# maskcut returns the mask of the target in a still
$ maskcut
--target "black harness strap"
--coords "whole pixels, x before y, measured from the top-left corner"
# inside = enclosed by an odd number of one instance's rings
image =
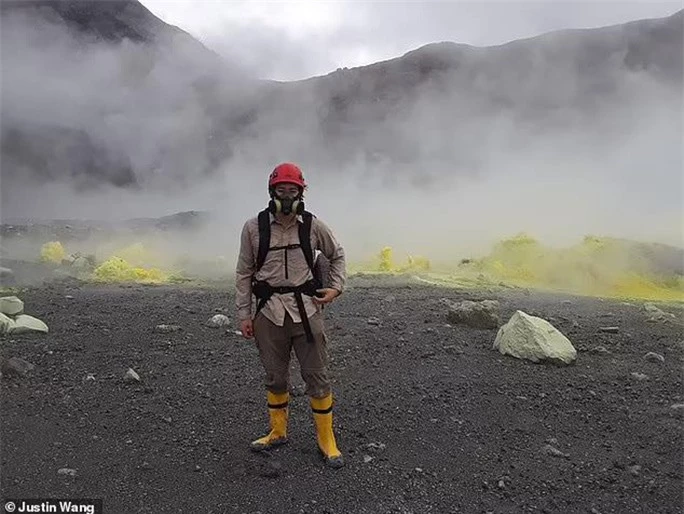
[[[306,211],[303,214],[303,223],[299,225],[299,238],[301,247],[308,265],[311,271],[312,275],[315,275],[314,266],[314,256],[311,244],[311,229],[313,216],[310,212]]]
[[[259,213],[258,217],[259,237],[259,246],[257,258],[256,269],[257,271],[261,269],[265,261],[266,256],[269,250],[270,242],[270,214],[267,208]]]
[[[311,272],[315,277],[313,253],[310,236],[313,214],[307,211],[303,212],[303,223],[299,224],[299,244],[294,244],[274,247],[270,247],[271,222],[269,210],[265,209],[258,214],[259,244],[256,266],[256,271],[260,270],[264,263],[269,250],[278,250],[283,249],[287,251],[292,249],[301,248]],[[317,295],[316,289],[320,288],[321,284],[314,278],[298,286],[289,286],[273,287],[265,281],[252,281],[252,290],[259,301],[257,305],[257,313],[263,308],[273,294],[295,293],[294,295],[308,342],[313,344],[314,340],[310,324],[304,305],[302,294],[313,296]]]
[[[264,263],[267,255],[270,250],[285,249],[292,249],[301,247],[308,265],[313,275],[314,271],[314,256],[311,244],[311,230],[313,214],[307,211],[302,214],[303,218],[303,222],[298,226],[300,245],[291,245],[276,247],[270,247],[270,214],[268,209],[265,209],[258,214],[259,240],[259,247],[257,256],[256,271],[260,270]]]
[[[315,342],[308,317],[305,308],[301,291],[294,291],[295,298],[298,308],[303,326],[308,342],[313,344]]]

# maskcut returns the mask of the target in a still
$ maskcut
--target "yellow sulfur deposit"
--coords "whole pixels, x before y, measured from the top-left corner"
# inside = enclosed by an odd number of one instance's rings
[[[392,247],[384,247],[380,253],[380,258],[379,271],[392,271],[394,267],[392,260]]]
[[[351,266],[356,271],[370,270],[383,273],[419,273],[433,281],[445,284],[471,284],[475,287],[497,284],[594,296],[659,301],[684,301],[684,277],[681,272],[681,250],[663,245],[589,235],[574,245],[563,248],[553,248],[544,245],[528,234],[523,232],[495,244],[489,254],[483,258],[463,260],[459,265],[444,264],[437,266],[439,271],[434,270],[429,260],[422,257],[409,256],[406,266],[398,266],[394,263],[391,246],[384,247],[372,262]]]
[[[407,256],[407,264],[403,266],[396,266],[393,259],[393,251],[391,247],[384,247],[379,254],[379,258],[378,271],[387,272],[395,272],[402,273],[410,271],[428,271],[431,267],[430,262],[427,258],[418,256]]]
[[[579,244],[563,249],[546,248],[529,235],[522,233],[495,245],[491,254],[464,267],[476,270],[492,280],[520,286],[545,288],[581,294],[621,298],[636,298],[656,300],[684,300],[684,290],[681,276],[664,274],[656,268],[650,256],[655,250],[648,245],[594,236],[586,236]]]
[[[99,281],[108,282],[129,282],[152,283],[158,283],[167,282],[168,278],[161,270],[154,268],[148,268],[134,267],[126,260],[118,256],[114,256],[104,262],[94,270],[94,279]]]
[[[52,241],[46,243],[42,245],[40,253],[42,262],[49,262],[59,264],[61,264],[66,254],[65,250],[62,245],[59,241]]]

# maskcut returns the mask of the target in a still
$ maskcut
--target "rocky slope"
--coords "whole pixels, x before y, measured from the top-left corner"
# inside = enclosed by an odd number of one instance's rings
[[[213,173],[232,158],[236,163],[270,163],[287,153],[309,164],[351,166],[411,174],[469,174],[487,167],[489,154],[551,144],[546,136],[555,133],[561,141],[573,130],[588,130],[609,145],[612,138],[637,127],[632,120],[648,125],[653,102],[666,113],[679,112],[681,101],[683,46],[682,11],[664,19],[644,20],[601,29],[560,31],[495,47],[481,48],[446,42],[427,46],[388,61],[292,83],[258,82],[245,77],[181,30],[161,22],[135,0],[111,2],[2,2],[4,78],[3,82],[2,175],[9,189],[30,179],[59,180],[68,177],[84,190],[105,182],[120,186],[157,187],[189,184]],[[43,37],[36,36],[36,24],[51,20],[50,30],[41,24]],[[656,111],[656,120],[669,116]]]
[[[475,292],[361,280],[326,311],[338,442],[349,463],[341,470],[327,469],[317,455],[310,412],[296,365],[292,367],[293,391],[289,444],[265,456],[251,454],[247,445],[267,428],[267,413],[257,352],[252,343],[234,334],[235,327],[211,329],[206,322],[219,310],[233,317],[231,290],[131,286],[98,287],[67,283],[22,292],[27,311],[48,323],[50,333],[0,336],[3,364],[1,482],[4,498],[33,497],[102,498],[106,512],[298,512],[357,513],[424,512],[669,513],[681,510],[682,461],[682,327],[670,321],[650,323],[643,305],[513,291],[483,296]],[[517,308],[549,320],[570,339],[579,353],[575,366],[559,367],[535,364],[499,354],[491,346],[497,331],[447,324],[443,297],[451,300],[492,298],[501,301],[501,320],[508,320]],[[23,375],[7,362],[18,357],[36,366]],[[140,382],[123,379],[130,367],[140,376]],[[179,329],[155,330],[158,324],[177,325]],[[664,358],[645,357],[650,351]]]

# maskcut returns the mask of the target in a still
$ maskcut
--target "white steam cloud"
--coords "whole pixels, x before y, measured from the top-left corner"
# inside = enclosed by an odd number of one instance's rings
[[[189,210],[211,211],[213,220],[206,229],[168,244],[202,258],[223,255],[232,267],[242,223],[267,204],[266,177],[276,163],[289,160],[300,164],[310,185],[306,205],[334,229],[351,259],[366,259],[388,244],[399,254],[420,254],[441,262],[486,252],[493,241],[524,231],[553,245],[572,244],[588,233],[683,245],[682,166],[682,82],[644,70],[626,70],[620,32],[586,35],[591,44],[583,48],[578,35],[555,36],[491,49],[439,47],[378,70],[343,70],[326,78],[287,84],[251,82],[200,49],[171,39],[163,44],[83,42],[59,25],[39,26],[18,16],[2,25],[2,218],[122,220],[137,217],[156,217]],[[36,136],[29,143],[48,145],[56,131],[69,137],[54,140],[48,161],[19,159],[12,139],[15,128]],[[421,80],[421,67],[432,60],[434,68],[453,58],[455,65]],[[593,63],[592,54],[607,54]]]

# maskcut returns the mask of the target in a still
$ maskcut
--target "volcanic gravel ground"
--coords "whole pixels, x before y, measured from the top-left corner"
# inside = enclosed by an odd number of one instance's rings
[[[204,323],[219,311],[234,317],[232,292],[174,286],[105,286],[54,284],[21,293],[26,312],[47,322],[50,334],[5,336],[1,341],[2,358],[21,357],[37,366],[24,377],[2,377],[2,497],[103,498],[106,513],[184,512],[317,513],[451,512],[658,513],[682,512],[682,409],[671,406],[682,402],[683,327],[676,321],[649,324],[642,305],[513,290],[484,293],[411,284],[374,283],[359,279],[326,312],[336,404],[334,422],[339,445],[348,462],[340,471],[326,468],[317,452],[311,415],[294,360],[289,444],[262,455],[249,452],[249,442],[267,431],[267,414],[261,369],[254,343],[234,334],[236,327],[210,328]],[[444,299],[500,299],[503,322],[517,309],[546,318],[569,337],[580,353],[576,365],[564,368],[532,363],[501,355],[490,348],[497,331],[446,325]],[[141,376],[141,383],[125,383],[122,376],[130,366]],[[169,333],[154,332],[157,324],[179,325],[182,329]],[[649,350],[664,355],[664,364],[643,359]],[[619,333],[600,332],[602,326],[619,326]],[[76,476],[57,473],[62,467],[76,470]],[[634,372],[649,375],[638,381]],[[592,352],[599,345],[609,352]]]

